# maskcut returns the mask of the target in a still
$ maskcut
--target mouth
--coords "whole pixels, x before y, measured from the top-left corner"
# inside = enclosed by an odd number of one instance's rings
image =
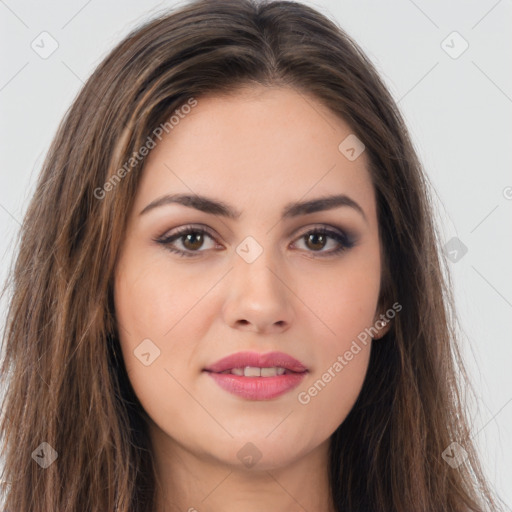
[[[282,367],[263,367],[263,368],[251,366],[242,367],[229,369],[220,372],[220,374],[230,374],[247,377],[264,377],[262,378],[273,377],[280,375],[294,373],[300,373],[286,369]],[[213,373],[219,373],[218,371]]]
[[[224,390],[239,397],[250,400],[269,400],[284,394],[297,386],[308,373],[308,368],[295,358],[280,352],[273,352],[265,354],[261,354],[254,352],[239,352],[222,359],[203,370]]]

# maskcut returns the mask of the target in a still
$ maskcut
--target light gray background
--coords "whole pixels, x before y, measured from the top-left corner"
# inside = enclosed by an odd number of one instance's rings
[[[473,429],[489,478],[508,505],[512,504],[512,347],[511,339],[512,323],[512,155],[510,149],[512,142],[512,5],[510,0],[455,1],[397,0],[385,2],[366,0],[318,0],[307,2],[335,19],[363,48],[379,70],[404,115],[419,155],[436,190],[443,241],[458,237],[469,251],[455,263],[450,263],[461,324],[464,330],[463,349],[479,398],[478,409],[474,408]],[[89,75],[115,44],[133,28],[159,11],[174,6],[175,2],[154,2],[81,0],[44,2],[12,0],[0,0],[0,37],[1,41],[0,108],[1,115],[0,228],[1,279],[5,279],[12,256],[12,243],[32,192],[45,155],[59,122]],[[49,49],[49,40],[41,43],[42,31],[47,31],[58,43],[58,49],[45,60],[31,48],[32,41]],[[452,54],[462,48],[462,40],[450,35],[455,30],[470,46],[457,58],[452,58],[442,46],[450,46]],[[1,304],[2,319],[5,314],[5,304]]]

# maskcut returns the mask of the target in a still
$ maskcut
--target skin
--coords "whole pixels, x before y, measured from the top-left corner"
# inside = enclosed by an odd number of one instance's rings
[[[375,197],[365,152],[351,162],[337,148],[353,130],[314,98],[287,88],[254,88],[239,89],[235,95],[200,97],[197,104],[149,154],[129,219],[115,274],[115,305],[123,357],[134,390],[148,416],[158,484],[158,511],[297,511],[302,510],[333,511],[328,484],[328,439],[348,415],[363,385],[372,343],[367,344],[308,404],[300,404],[297,394],[310,388],[348,349],[363,329],[373,326],[383,311],[376,310],[380,289],[381,257]],[[286,352],[306,365],[309,372],[299,387],[271,400],[256,401],[240,398],[221,389],[203,369],[219,359],[241,350]],[[200,194],[225,202],[243,213],[236,221],[177,204],[167,204],[138,215],[153,200],[170,193]],[[360,205],[366,218],[353,208],[346,206],[281,220],[281,211],[288,202],[309,200],[332,194],[346,194]],[[182,258],[154,240],[189,224],[208,227],[216,237],[189,242],[182,236],[172,244],[197,256]],[[302,236],[312,229],[325,226],[354,233],[356,241],[353,247],[338,254],[328,255],[340,245],[332,238],[314,242]],[[247,263],[235,250],[248,235],[254,238],[264,251],[253,263]],[[142,340],[150,338],[161,354],[147,367],[133,353]],[[256,447],[262,458],[251,468],[243,464],[236,454],[248,441]],[[388,329],[389,323],[374,338],[380,338]]]

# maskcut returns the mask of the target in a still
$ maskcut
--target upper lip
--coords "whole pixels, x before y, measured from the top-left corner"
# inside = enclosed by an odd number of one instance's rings
[[[255,352],[244,351],[232,354],[219,360],[211,365],[205,368],[206,371],[218,373],[235,368],[254,367],[266,368],[275,367],[281,367],[290,371],[301,373],[307,371],[306,366],[296,359],[286,353],[280,352],[271,352],[263,354]]]

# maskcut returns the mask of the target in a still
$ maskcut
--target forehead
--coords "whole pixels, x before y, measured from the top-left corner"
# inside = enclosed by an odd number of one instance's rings
[[[340,143],[353,134],[351,127],[312,96],[291,88],[252,87],[227,95],[211,95],[197,98],[197,105],[180,116],[179,120],[150,153],[145,164],[136,201],[138,206],[164,193],[181,192],[204,194],[221,198],[230,197],[229,202],[240,208],[253,202],[274,200],[280,203],[295,200],[304,195],[315,197],[336,192],[355,195],[372,210],[373,189],[367,167],[367,158],[364,152],[352,162],[339,149]]]

